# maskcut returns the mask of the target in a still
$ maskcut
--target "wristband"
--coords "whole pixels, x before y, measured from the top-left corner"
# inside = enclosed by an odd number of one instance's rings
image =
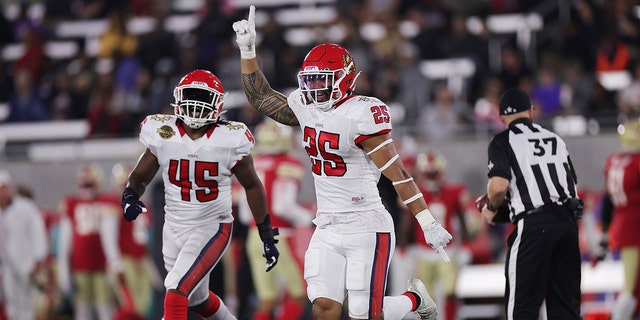
[[[241,49],[240,51],[240,55],[242,59],[251,59],[256,58],[256,56],[255,45],[250,45],[248,49]]]
[[[488,210],[493,212],[497,212],[497,209],[493,207],[490,201],[487,201],[487,205],[486,206]]]
[[[138,200],[139,200],[139,196],[135,190],[129,187],[128,187],[124,189],[123,196],[122,195],[123,200],[133,199]]]
[[[259,236],[262,242],[266,242],[269,241],[273,242],[274,240],[274,236],[278,235],[279,233],[278,229],[276,228],[272,228],[271,224],[271,220],[269,215],[267,215],[263,221],[263,222],[256,224],[257,227],[259,232]]]
[[[429,210],[430,209],[425,209],[416,214],[415,217],[418,221],[420,225],[423,229],[425,228],[430,224],[435,221],[435,220]]]

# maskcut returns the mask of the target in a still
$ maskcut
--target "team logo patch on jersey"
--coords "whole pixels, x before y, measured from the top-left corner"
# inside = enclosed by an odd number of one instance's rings
[[[158,114],[151,116],[151,119],[162,122],[169,120],[172,117],[168,115],[156,115]]]
[[[361,95],[358,99],[358,101],[373,102],[381,102],[380,100],[372,97],[362,96]]]
[[[365,197],[363,196],[352,196],[351,201],[352,205],[359,205],[365,202]]]
[[[231,123],[227,124],[227,126],[229,129],[230,130],[237,130],[244,129],[244,126],[242,124],[238,124]]]
[[[157,129],[157,132],[161,138],[165,139],[165,140],[170,138],[175,135],[175,131],[169,126],[168,125],[164,125]]]

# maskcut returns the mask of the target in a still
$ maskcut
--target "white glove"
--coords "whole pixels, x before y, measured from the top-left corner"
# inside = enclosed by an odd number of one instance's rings
[[[444,250],[444,247],[449,243],[452,238],[451,234],[439,223],[433,219],[433,217],[427,208],[415,216],[419,223],[423,231],[426,242],[438,253],[445,262],[449,262],[450,259]]]
[[[255,44],[256,35],[255,26],[255,6],[251,5],[249,12],[248,21],[244,19],[233,23],[233,29],[236,33],[236,41],[240,50],[240,54],[242,59],[252,59],[256,57]]]

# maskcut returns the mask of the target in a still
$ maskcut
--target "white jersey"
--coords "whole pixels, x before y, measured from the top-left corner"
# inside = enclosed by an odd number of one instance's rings
[[[236,163],[251,152],[254,146],[254,137],[244,123],[231,122],[214,126],[203,136],[196,140],[192,140],[177,123],[177,117],[173,115],[155,115],[147,116],[141,125],[140,140],[157,158],[162,171],[165,191],[165,220],[170,223],[182,225],[202,225],[208,223],[225,223],[233,221],[231,191],[231,182],[232,170]]]
[[[4,210],[0,209],[0,259],[6,272],[10,270],[12,277],[18,277],[22,283],[28,283],[29,273],[33,271],[36,264],[43,261],[48,253],[47,233],[41,212],[33,201],[19,196],[14,196],[10,205]]]
[[[347,212],[384,209],[377,186],[380,175],[380,171],[365,152],[357,144],[372,136],[388,133],[392,130],[388,108],[385,103],[376,98],[356,95],[348,98],[335,108],[328,111],[323,111],[303,104],[300,89],[291,92],[287,101],[299,121],[303,136],[302,145],[310,156],[316,192],[318,212]]]

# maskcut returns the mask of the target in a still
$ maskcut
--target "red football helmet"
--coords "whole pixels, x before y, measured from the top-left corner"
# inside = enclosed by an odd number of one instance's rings
[[[425,181],[427,188],[433,191],[438,191],[445,180],[447,161],[441,154],[431,151],[424,153],[420,153],[416,158],[415,167],[420,179]]]
[[[220,115],[223,103],[225,93],[221,82],[214,74],[209,71],[197,69],[191,72],[183,77],[174,91],[175,104],[173,104],[174,110],[174,114],[184,122],[188,126],[193,129],[197,129],[202,127],[209,123],[215,123]]]
[[[76,181],[78,189],[79,195],[83,198],[92,198],[98,193],[104,178],[104,172],[98,164],[94,163],[87,163],[78,167],[76,174]]]
[[[633,152],[640,151],[640,119],[632,119],[623,124],[619,125],[617,130],[619,135],[620,144],[625,151]]]
[[[324,111],[331,109],[334,105],[348,96],[355,88],[355,84],[357,76],[355,63],[347,50],[339,45],[333,44],[322,44],[313,48],[307,55],[304,60],[298,75],[299,87],[302,91],[305,104],[313,103],[314,106]]]

